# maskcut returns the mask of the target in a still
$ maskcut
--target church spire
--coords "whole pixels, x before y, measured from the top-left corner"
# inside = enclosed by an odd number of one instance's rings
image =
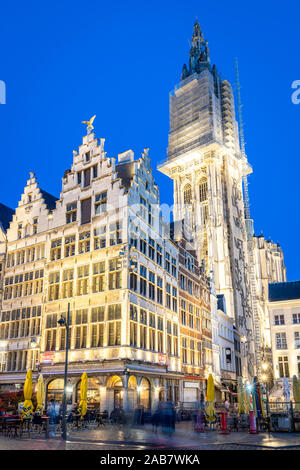
[[[194,24],[190,51],[189,56],[189,66],[184,64],[181,77],[181,80],[194,73],[199,73],[206,68],[210,69],[210,61],[208,45],[208,41],[204,39],[203,33],[202,33],[200,25],[197,20]]]

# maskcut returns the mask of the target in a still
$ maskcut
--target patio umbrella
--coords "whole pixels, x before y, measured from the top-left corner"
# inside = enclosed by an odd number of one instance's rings
[[[244,389],[243,382],[241,377],[239,377],[238,386],[238,406],[239,414],[243,414],[245,412],[244,393]]]
[[[293,395],[295,404],[295,408],[298,412],[300,409],[300,389],[299,382],[296,376],[297,375],[293,375]]]
[[[85,415],[87,410],[87,375],[85,371],[82,375],[81,380],[80,390],[81,398],[78,409],[79,409],[81,416],[81,418],[82,420]]]
[[[32,394],[32,370],[28,369],[24,386],[24,400],[22,411],[22,419],[31,420],[32,420],[33,414],[33,405],[31,400]]]
[[[206,416],[207,420],[211,422],[215,421],[216,418],[215,413],[214,403],[215,397],[215,390],[213,378],[212,374],[209,374],[207,382],[206,401],[207,402],[206,409]]]
[[[44,383],[42,374],[40,374],[38,379],[37,386],[37,403],[36,412],[41,415],[42,415],[44,408]]]

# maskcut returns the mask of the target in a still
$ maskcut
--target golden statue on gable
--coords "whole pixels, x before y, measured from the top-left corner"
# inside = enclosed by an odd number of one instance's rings
[[[90,131],[94,129],[94,126],[92,125],[94,120],[96,117],[96,115],[95,115],[88,121],[82,121],[83,124],[87,124],[87,129],[88,133],[92,132]]]

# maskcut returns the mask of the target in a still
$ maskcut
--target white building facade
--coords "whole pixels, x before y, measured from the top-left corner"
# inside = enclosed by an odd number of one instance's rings
[[[274,380],[275,384],[274,391],[279,388],[282,389],[283,380],[285,376],[291,384],[293,375],[300,379],[300,281],[294,282],[271,283],[269,286],[269,305],[270,325],[273,367]]]

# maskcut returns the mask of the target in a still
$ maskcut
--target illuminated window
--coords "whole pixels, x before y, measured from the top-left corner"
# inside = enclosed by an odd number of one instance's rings
[[[70,236],[66,237],[65,236],[64,252],[64,256],[67,257],[74,256],[75,254],[75,235]]]
[[[106,191],[99,194],[95,195],[95,215],[101,214],[107,211],[107,191]]]
[[[94,231],[94,250],[101,249],[106,247],[106,226],[100,226],[102,227],[95,228]]]
[[[103,261],[93,264],[93,278],[92,285],[93,293],[101,292],[105,290],[105,261]]]
[[[161,277],[157,276],[157,302],[161,304],[162,306],[163,302],[163,279]]]
[[[77,295],[84,295],[88,294],[89,280],[89,265],[85,265],[77,268],[77,278],[78,276],[77,285]]]
[[[71,223],[76,221],[77,213],[77,204],[76,202],[72,202],[74,203],[67,204],[66,213],[66,224]]]
[[[108,305],[108,346],[113,346],[122,344],[121,343],[121,321],[115,321],[113,320],[121,319],[121,305],[119,304]]]
[[[287,349],[286,333],[276,333],[276,349]]]
[[[110,246],[113,246],[122,243],[122,223],[121,221],[117,221],[115,222],[110,224]]]
[[[201,180],[199,186],[199,201],[202,202],[207,201],[207,180]]]
[[[118,289],[122,288],[121,283],[121,272],[122,264],[118,257],[113,259],[109,260],[109,290]]]
[[[130,345],[133,346],[137,346],[137,334],[138,328],[137,319],[138,321],[137,314],[137,308],[136,306],[131,304],[130,307]]]
[[[189,184],[185,186],[183,191],[184,199],[184,204],[191,204],[192,194],[192,192],[191,185]]]
[[[289,378],[289,368],[288,357],[286,356],[279,356],[278,358],[279,374],[280,378],[286,377]]]
[[[79,235],[79,243],[78,250],[79,254],[89,252],[90,250],[90,231],[86,231],[88,232],[81,232]]]
[[[73,297],[73,288],[74,270],[72,269],[68,269],[63,271],[62,288],[62,297],[65,298]]]
[[[57,270],[57,272],[53,272],[49,274],[49,291],[48,300],[50,301],[59,299],[59,286],[60,278],[60,274]]]
[[[50,259],[51,261],[61,259],[61,250],[62,240],[61,238],[59,239],[54,240],[51,242]]]

